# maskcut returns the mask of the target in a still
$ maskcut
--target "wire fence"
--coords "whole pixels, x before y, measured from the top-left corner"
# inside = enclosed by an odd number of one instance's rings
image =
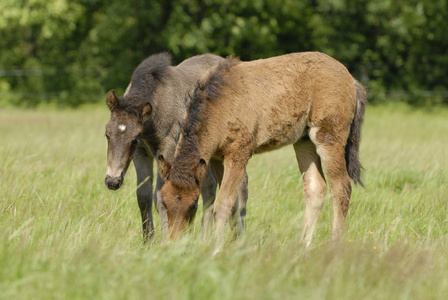
[[[62,69],[33,69],[25,70],[21,69],[11,70],[0,70],[0,96],[8,96],[17,98],[32,99],[39,101],[45,101],[50,99],[63,98],[67,97],[67,90],[58,89],[41,91],[36,91],[29,87],[25,84],[21,84],[19,88],[2,87],[2,81],[20,80],[21,78],[24,82],[35,77],[44,77],[43,81],[51,80],[64,74],[68,74],[73,76],[82,76],[82,74],[88,74],[96,76],[101,76],[101,72],[97,70],[87,68],[85,69],[70,70]],[[414,98],[418,98],[425,102],[425,99],[438,99],[438,101],[448,105],[448,86],[446,90],[401,90],[385,91],[385,95],[391,97],[396,98],[396,100]],[[97,98],[102,94],[97,91],[84,91],[81,89],[75,91],[77,96]],[[360,79],[369,89],[370,83],[367,76]],[[370,91],[370,98],[376,98],[374,91]],[[132,73],[132,69],[129,70],[129,79]]]

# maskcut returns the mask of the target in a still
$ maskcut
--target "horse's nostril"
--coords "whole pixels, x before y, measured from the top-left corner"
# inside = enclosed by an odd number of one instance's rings
[[[111,177],[107,175],[105,179],[105,184],[108,188],[112,190],[116,190],[121,186],[122,182],[122,177]]]

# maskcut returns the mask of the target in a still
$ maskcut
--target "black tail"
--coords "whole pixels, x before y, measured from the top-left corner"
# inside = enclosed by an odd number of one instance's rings
[[[359,184],[364,187],[364,185],[361,179],[361,172],[363,168],[359,160],[359,152],[361,136],[361,129],[363,121],[365,111],[365,107],[367,103],[367,93],[365,88],[356,80],[354,80],[356,90],[357,98],[356,108],[355,115],[352,122],[349,135],[345,149],[345,156],[348,173],[350,178],[357,184]]]

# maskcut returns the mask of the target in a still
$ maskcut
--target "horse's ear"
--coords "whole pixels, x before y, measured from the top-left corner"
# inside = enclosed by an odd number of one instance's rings
[[[205,160],[201,158],[198,164],[195,169],[195,179],[198,184],[200,184],[205,176],[207,171],[207,164]]]
[[[141,114],[141,118],[142,122],[145,122],[149,117],[151,113],[152,109],[152,107],[150,103],[148,102],[142,107]]]
[[[111,111],[113,111],[118,105],[118,99],[116,95],[114,90],[112,90],[108,92],[106,96],[106,103],[110,110]]]
[[[171,170],[172,166],[170,162],[164,159],[163,155],[159,155],[158,160],[158,169],[160,174],[164,181],[167,177],[170,170]]]

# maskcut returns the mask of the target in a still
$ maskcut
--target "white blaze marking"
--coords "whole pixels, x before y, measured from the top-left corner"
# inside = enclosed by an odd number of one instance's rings
[[[121,132],[122,130],[122,132],[126,130],[126,125],[119,125],[118,127]]]

